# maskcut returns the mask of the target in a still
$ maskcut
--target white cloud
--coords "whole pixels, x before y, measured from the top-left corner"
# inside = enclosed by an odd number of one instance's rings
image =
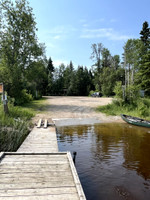
[[[48,41],[52,41],[53,39],[56,40],[62,40],[67,38],[73,33],[77,31],[77,29],[71,25],[65,25],[67,26],[60,25],[62,26],[57,26],[52,28],[49,30],[44,30],[41,32],[40,33],[44,39]]]
[[[88,38],[86,39],[91,38],[106,38],[110,40],[126,40],[132,37],[128,35],[123,35],[118,32],[114,31],[114,29],[112,28],[101,28],[99,29],[83,29],[82,31],[82,35],[81,33],[80,38]]]
[[[57,35],[52,38],[56,39],[60,39],[62,37],[59,35]]]

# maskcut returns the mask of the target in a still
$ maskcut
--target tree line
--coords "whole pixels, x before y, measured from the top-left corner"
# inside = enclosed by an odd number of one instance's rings
[[[35,19],[32,8],[29,5],[28,1],[24,0],[17,0],[14,2],[10,0],[1,0],[0,9],[0,82],[3,82],[9,97],[18,105],[40,97],[43,95],[83,95],[81,96],[89,95],[90,91],[97,91],[106,96],[110,96],[116,94],[121,97],[123,96],[127,100],[134,95],[139,88],[145,91],[146,95],[150,95],[150,30],[148,22],[144,22],[139,39],[129,39],[124,46],[123,62],[121,63],[119,54],[112,56],[109,49],[105,48],[102,43],[92,44],[91,57],[93,64],[89,70],[86,66],[79,66],[75,68],[72,61],[67,65],[61,64],[58,68],[54,67],[52,57],[46,58],[45,51],[45,45],[40,43],[35,32],[37,31]]]

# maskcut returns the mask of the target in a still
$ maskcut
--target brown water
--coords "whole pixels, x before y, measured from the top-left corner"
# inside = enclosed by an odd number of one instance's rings
[[[102,124],[87,126],[78,126],[58,127],[57,129],[58,133],[57,138],[58,136],[59,151],[77,151],[76,163],[75,164],[86,196],[88,200],[123,200],[121,199],[130,200],[150,200],[150,129],[134,126],[129,125],[124,123],[122,124],[118,124]]]

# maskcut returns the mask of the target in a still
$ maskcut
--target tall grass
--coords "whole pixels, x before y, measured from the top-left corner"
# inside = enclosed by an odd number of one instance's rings
[[[20,107],[14,107],[14,106],[10,104],[8,105],[9,109],[9,114],[7,115],[4,113],[2,104],[0,104],[0,151],[16,151],[21,144],[24,140],[27,135],[28,135],[31,124],[29,121],[34,115],[33,113],[28,110],[25,109]]]
[[[120,115],[121,113],[134,116],[137,117],[145,118],[146,119],[150,119],[150,99],[146,98],[141,98],[132,104],[128,104],[123,102],[124,101],[118,100],[114,100],[112,103],[105,106],[101,106],[97,108],[97,112],[98,111],[102,112],[108,115]]]
[[[3,106],[0,102],[0,151],[16,151],[18,148],[22,143],[28,134],[32,125],[32,124],[30,121],[33,116],[37,113],[41,111],[45,111],[47,107],[46,103],[45,98],[41,98],[43,99],[31,101],[30,103],[25,104],[22,106],[13,106],[12,104],[8,104],[9,112],[9,113],[10,114],[6,115],[3,110]]]
[[[22,143],[28,134],[29,132],[29,130],[27,122],[14,122],[13,126],[1,126],[0,124],[0,152],[3,151],[16,151]]]

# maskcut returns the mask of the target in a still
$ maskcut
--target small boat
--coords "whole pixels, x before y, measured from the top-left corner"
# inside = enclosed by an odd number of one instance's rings
[[[139,126],[146,127],[150,128],[150,121],[135,117],[129,116],[130,115],[121,114],[122,119],[128,123],[130,123],[130,124]]]

